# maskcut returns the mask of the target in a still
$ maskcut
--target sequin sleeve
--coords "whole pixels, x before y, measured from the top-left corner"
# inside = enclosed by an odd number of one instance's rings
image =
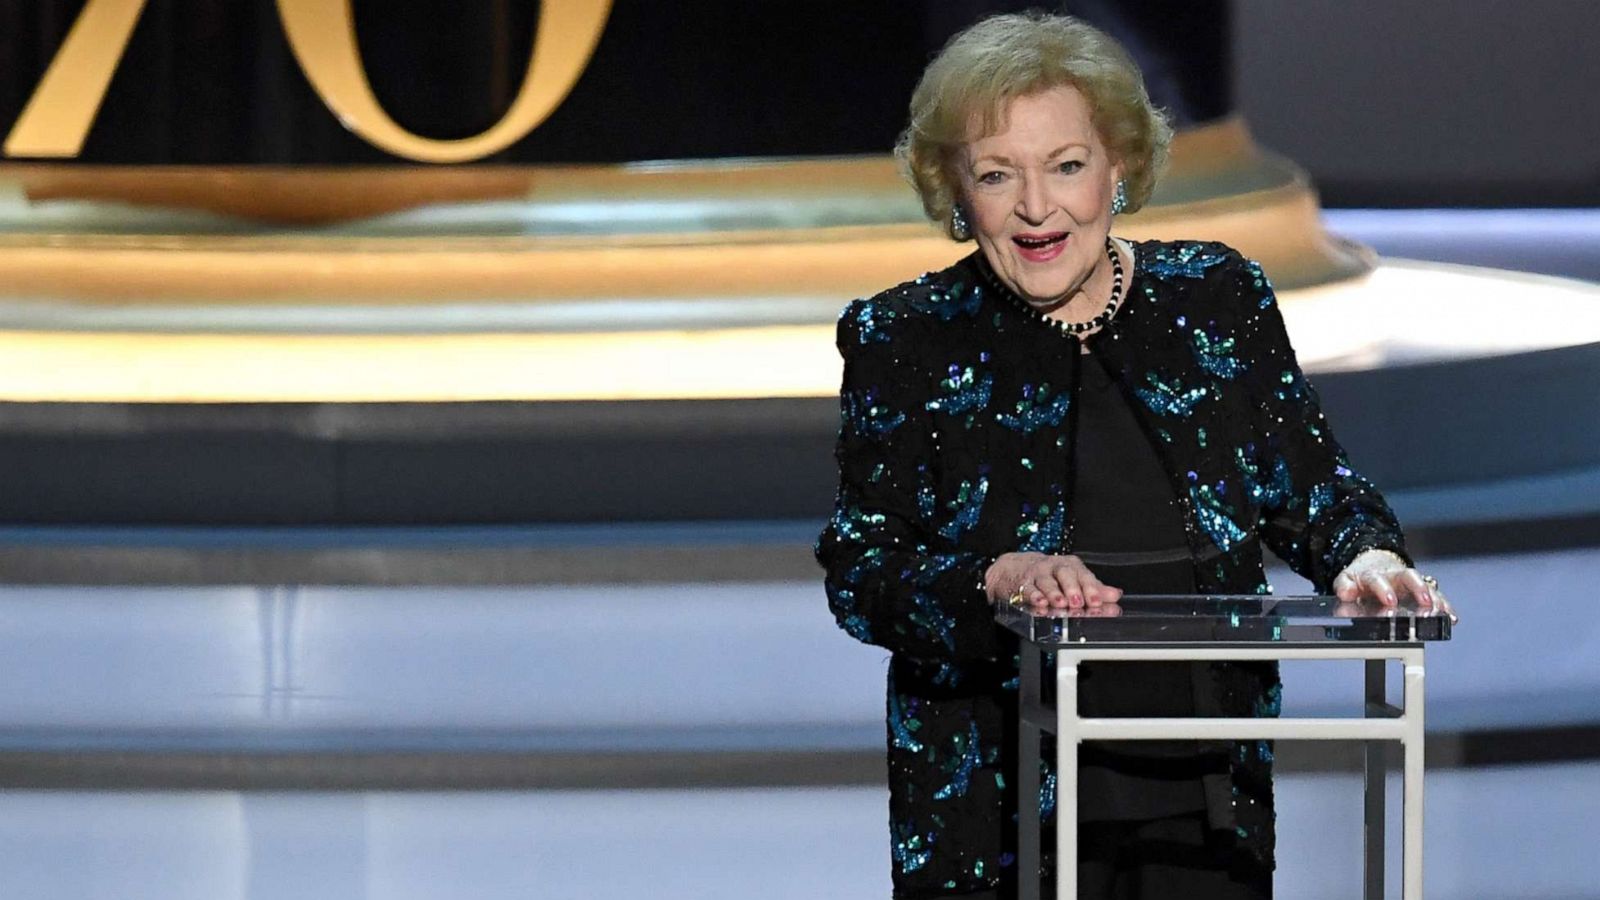
[[[836,341],[844,362],[840,426],[836,455],[840,476],[834,511],[815,545],[816,557],[825,569],[825,586],[831,610],[842,628],[857,639],[909,656],[932,661],[994,658],[999,652],[993,615],[981,583],[992,558],[963,548],[939,536],[934,526],[934,452],[925,381],[911,357],[918,342],[905,334],[905,312],[880,298],[854,301],[840,318]]]
[[[1271,283],[1257,262],[1236,256],[1230,267],[1231,288],[1241,306],[1240,346],[1249,365],[1241,377],[1258,415],[1257,432],[1261,437],[1236,451],[1236,461],[1262,513],[1258,529],[1267,546],[1320,592],[1330,592],[1332,580],[1364,549],[1389,549],[1409,561],[1400,524],[1376,486],[1352,468],[1320,408],[1319,397],[1297,363]]]

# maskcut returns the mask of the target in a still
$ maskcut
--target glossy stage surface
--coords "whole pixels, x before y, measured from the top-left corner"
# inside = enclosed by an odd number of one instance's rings
[[[870,787],[521,793],[96,793],[7,791],[0,809],[0,894],[37,900],[520,900],[530,897],[675,900],[882,900],[889,895],[885,790]],[[1426,798],[1428,897],[1441,900],[1587,900],[1600,876],[1592,845],[1592,798],[1600,794],[1600,765],[1590,763],[1429,772]],[[1279,858],[1275,895],[1294,900],[1348,900],[1359,895],[1361,803],[1359,775],[1283,775],[1277,779]],[[1508,837],[1506,829],[1536,829],[1537,835]]]
[[[39,751],[413,752],[759,751],[783,747],[821,752],[876,746],[881,736],[881,675],[886,653],[838,634],[817,581],[754,581],[468,588],[251,587],[139,588],[9,587],[0,592],[0,676],[18,688],[0,697],[0,749],[7,753]],[[1430,650],[1429,727],[1447,733],[1565,727],[1600,720],[1600,633],[1585,611],[1600,551],[1576,550],[1430,562],[1463,619],[1451,640]],[[1358,713],[1358,677],[1299,678],[1291,664],[1288,691],[1299,707],[1325,714]],[[1273,583],[1287,593],[1305,583],[1276,571]],[[1318,672],[1339,671],[1344,663],[1324,662]]]

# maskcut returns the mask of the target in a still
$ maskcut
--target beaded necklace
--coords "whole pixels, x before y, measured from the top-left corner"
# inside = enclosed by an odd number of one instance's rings
[[[1014,302],[1035,316],[1040,322],[1054,327],[1063,334],[1079,335],[1102,328],[1115,314],[1122,300],[1124,285],[1124,270],[1113,240],[1108,236],[1106,240],[1107,256],[1112,266],[1113,284],[1109,299],[1103,311],[1091,319],[1080,322],[1070,322],[1052,318],[1018,296],[1009,288],[1001,282],[991,266],[986,264],[980,267],[985,279],[1003,295],[1012,298]]]

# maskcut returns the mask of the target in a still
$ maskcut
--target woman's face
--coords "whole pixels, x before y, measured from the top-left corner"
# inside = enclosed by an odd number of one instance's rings
[[[1087,100],[1072,86],[1062,86],[1013,99],[1005,111],[1001,132],[967,141],[961,162],[965,209],[975,238],[991,267],[1006,285],[1033,305],[1050,308],[1073,298],[1106,256],[1105,245],[1111,222],[1110,204],[1121,170],[1109,156],[1093,124]]]

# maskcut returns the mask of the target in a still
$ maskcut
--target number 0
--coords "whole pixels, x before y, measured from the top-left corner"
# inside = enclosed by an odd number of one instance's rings
[[[399,126],[383,109],[371,89],[359,51],[349,0],[277,0],[277,9],[292,50],[313,87],[346,126],[380,148],[409,159],[437,163],[461,162],[481,158],[510,146],[548,118],[568,94],[587,65],[610,13],[610,0],[544,0],[525,77],[520,90],[505,116],[482,134],[464,139],[442,140],[420,137]]]

